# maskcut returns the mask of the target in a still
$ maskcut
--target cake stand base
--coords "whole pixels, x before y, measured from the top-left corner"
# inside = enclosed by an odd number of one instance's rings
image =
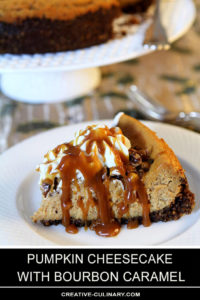
[[[100,83],[101,76],[100,75],[100,70],[97,68],[92,68],[75,71],[58,71],[50,72],[52,71],[42,72],[22,72],[6,73],[2,74],[1,81],[1,89],[4,94],[10,98],[18,101],[30,103],[50,103],[67,101],[84,95],[90,92],[97,87]]]

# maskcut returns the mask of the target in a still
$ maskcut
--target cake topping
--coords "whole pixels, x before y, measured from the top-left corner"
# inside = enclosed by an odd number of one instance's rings
[[[80,130],[75,134],[75,138],[73,142],[73,146],[80,146],[81,150],[87,152],[87,154],[92,156],[96,158],[102,166],[110,168],[116,168],[120,166],[120,160],[118,159],[119,153],[126,159],[129,160],[129,150],[131,146],[130,142],[122,133],[121,129],[115,127],[110,129],[106,126],[100,125],[89,126],[86,130]]]
[[[58,168],[57,168],[61,161],[63,157],[67,155],[66,152],[69,146],[79,146],[81,150],[86,154],[84,155],[90,156],[91,160],[90,164],[95,164],[95,167],[101,169],[102,167],[106,167],[110,169],[113,175],[120,175],[121,166],[122,162],[119,155],[123,156],[125,160],[129,160],[129,150],[131,146],[130,141],[123,135],[121,130],[117,127],[109,129],[107,126],[99,125],[94,125],[92,126],[88,126],[85,130],[81,130],[75,133],[75,138],[68,144],[63,144],[50,151],[45,155],[44,162],[38,166],[38,171],[40,171],[40,184],[42,184],[43,180],[47,178],[52,180],[56,177],[60,178],[60,172]],[[80,173],[80,170],[77,169],[77,177],[83,178]]]
[[[44,196],[50,191],[55,190],[61,193],[61,203],[63,215],[63,224],[66,228],[66,231],[70,233],[77,233],[77,228],[71,223],[70,214],[70,209],[72,208],[71,193],[71,188],[72,182],[79,189],[79,181],[82,181],[89,194],[86,207],[80,200],[78,205],[82,210],[84,218],[87,218],[89,207],[96,205],[98,215],[98,219],[92,222],[91,228],[99,235],[104,236],[114,236],[118,234],[120,230],[120,224],[112,216],[112,210],[110,202],[110,195],[109,186],[110,180],[114,180],[114,178],[120,178],[124,189],[124,199],[123,204],[118,205],[118,215],[119,219],[128,213],[129,205],[135,201],[139,201],[143,209],[143,223],[146,227],[150,224],[149,217],[149,204],[147,194],[143,183],[138,173],[142,161],[138,151],[131,150],[131,145],[129,140],[125,137],[120,129],[116,127],[110,128],[100,125],[93,125],[77,132],[74,139],[70,142],[59,146],[46,154],[44,161],[38,168],[41,174],[40,183],[44,188]],[[95,195],[96,203],[94,203],[93,195]],[[55,177],[56,179],[56,189],[55,186]],[[50,182],[52,183],[50,188]]]

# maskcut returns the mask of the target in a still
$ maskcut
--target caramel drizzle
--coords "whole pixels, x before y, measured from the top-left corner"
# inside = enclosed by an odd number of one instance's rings
[[[78,205],[82,210],[84,219],[86,220],[90,205],[96,205],[98,210],[98,220],[92,223],[91,229],[95,230],[98,235],[107,237],[117,235],[120,230],[120,225],[112,216],[111,207],[109,201],[109,180],[106,168],[102,168],[102,164],[100,163],[96,152],[93,156],[89,153],[93,153],[92,148],[94,142],[96,143],[99,154],[104,158],[105,150],[105,142],[110,147],[115,157],[115,162],[120,173],[123,177],[123,181],[125,189],[124,198],[124,204],[118,208],[120,217],[124,215],[128,210],[129,205],[136,200],[135,189],[138,193],[138,197],[143,209],[143,223],[146,227],[150,225],[149,214],[149,208],[148,199],[143,182],[139,178],[136,174],[138,180],[132,180],[131,176],[126,174],[126,165],[128,161],[127,157],[113,146],[108,136],[115,136],[115,130],[107,127],[96,130],[89,126],[90,133],[86,135],[81,145],[73,146],[72,143],[67,144],[67,150],[65,150],[65,155],[62,159],[58,167],[60,171],[62,182],[62,189],[61,202],[63,214],[63,218],[62,222],[65,227],[67,232],[72,233],[77,233],[77,229],[75,225],[71,224],[70,219],[70,210],[72,206],[71,197],[71,182],[77,183],[76,174],[77,170],[81,172],[84,178],[84,186],[88,189],[89,197],[85,207],[81,198],[78,201]],[[82,151],[80,146],[87,141],[86,152]],[[98,203],[96,204],[91,194],[91,189],[95,193]],[[86,130],[83,134],[86,134]]]

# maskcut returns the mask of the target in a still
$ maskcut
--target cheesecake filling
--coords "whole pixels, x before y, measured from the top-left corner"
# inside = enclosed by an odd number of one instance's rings
[[[150,210],[150,205],[145,187],[143,181],[143,176],[149,169],[151,162],[148,154],[145,150],[131,148],[131,143],[123,134],[120,128],[116,127],[110,128],[100,125],[93,125],[77,132],[74,138],[71,142],[60,145],[45,155],[44,162],[36,168],[40,173],[40,184],[44,197],[54,193],[59,193],[61,196],[62,213],[63,217],[62,222],[68,233],[77,233],[79,229],[71,222],[70,215],[70,209],[72,208],[71,195],[72,191],[71,188],[72,182],[79,190],[79,181],[83,182],[89,196],[85,206],[81,198],[77,202],[82,211],[86,222],[89,207],[96,207],[98,214],[97,220],[93,221],[90,227],[93,230],[99,235],[105,237],[116,236],[120,231],[121,226],[119,221],[128,212],[130,204],[138,200],[141,205],[143,210],[143,226],[150,226],[150,220],[149,216]],[[123,192],[124,201],[120,202],[118,206],[118,220],[112,216],[112,207],[111,196],[109,190],[109,182],[116,179],[122,182],[124,193]],[[131,228],[137,227],[137,223],[130,221],[127,226]]]

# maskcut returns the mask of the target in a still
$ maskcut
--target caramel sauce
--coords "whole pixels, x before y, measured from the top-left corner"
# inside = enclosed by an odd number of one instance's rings
[[[147,227],[151,225],[151,223],[149,215],[150,209],[150,205],[147,194],[145,188],[144,183],[140,180],[138,180],[137,183],[137,188],[138,198],[142,206],[143,210],[143,215],[142,222],[145,227]]]
[[[66,232],[73,234],[74,234],[78,233],[78,228],[73,224],[71,224],[66,227]]]
[[[98,218],[97,221],[93,222],[90,228],[96,232],[99,236],[109,237],[116,236],[120,231],[120,225],[112,216],[112,212],[110,203],[109,182],[109,178],[107,174],[107,169],[103,167],[98,157],[99,152],[103,159],[105,152],[105,143],[108,145],[114,154],[115,162],[120,173],[123,177],[123,182],[125,191],[124,196],[124,203],[118,207],[120,217],[127,213],[130,204],[136,201],[136,190],[140,202],[143,208],[143,224],[148,227],[149,223],[149,206],[148,199],[144,185],[137,174],[134,176],[130,174],[126,175],[126,166],[129,162],[128,158],[120,151],[114,147],[108,136],[114,137],[116,133],[114,129],[106,127],[95,130],[91,127],[89,127],[89,134],[86,135],[87,131],[83,131],[84,139],[80,145],[74,146],[70,143],[66,144],[67,148],[64,152],[66,154],[62,159],[58,167],[62,182],[62,190],[61,201],[63,216],[62,222],[68,233],[77,233],[78,231],[75,225],[72,225],[70,221],[70,209],[72,208],[71,195],[71,184],[74,183],[78,191],[77,171],[81,172],[84,178],[84,185],[87,189],[88,193],[88,199],[86,203],[84,203],[82,198],[78,198],[78,205],[81,209],[83,214],[83,220],[87,220],[88,213],[90,206],[96,206],[98,214]],[[86,148],[84,152],[81,148],[82,143],[86,143]],[[98,152],[98,153],[92,148],[95,142]],[[95,203],[91,191],[93,191],[97,200]]]
[[[139,225],[138,220],[129,220],[127,226],[128,229],[134,229],[138,227]]]
[[[51,179],[47,178],[44,180],[43,181],[41,187],[42,187],[42,191],[45,198],[51,189],[51,186],[53,183]]]

